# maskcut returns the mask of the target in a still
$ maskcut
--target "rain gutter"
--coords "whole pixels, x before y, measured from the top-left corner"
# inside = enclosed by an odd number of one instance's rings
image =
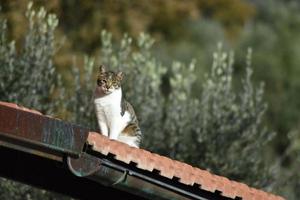
[[[112,155],[105,156],[88,149],[87,153],[83,153],[80,158],[76,159],[72,158],[67,158],[68,167],[74,175],[81,177],[85,177],[100,183],[100,184],[122,190],[144,198],[151,199],[170,200],[168,199],[176,200],[199,199],[197,200],[217,199],[228,200],[229,198],[220,196],[220,193],[212,193],[199,189],[199,186],[188,186],[180,183],[176,180],[162,177],[156,172],[149,172],[138,168],[133,164],[126,164],[114,159]]]

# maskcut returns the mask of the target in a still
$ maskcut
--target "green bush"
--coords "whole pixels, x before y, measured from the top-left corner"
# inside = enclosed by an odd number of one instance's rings
[[[169,67],[163,65],[150,54],[154,39],[142,33],[136,42],[125,35],[119,45],[113,45],[111,35],[104,31],[102,35],[102,48],[101,63],[109,66],[113,70],[120,70],[125,72],[124,91],[125,95],[133,105],[139,118],[144,137],[142,144],[145,149],[202,167],[216,173],[236,180],[245,182],[253,186],[271,189],[272,177],[270,166],[265,161],[264,153],[266,146],[275,134],[262,125],[262,119],[266,109],[266,104],[263,100],[263,84],[257,88],[252,87],[251,77],[252,73],[250,50],[245,65],[246,74],[239,87],[234,88],[233,81],[233,68],[234,60],[233,55],[223,51],[220,46],[214,54],[213,66],[210,73],[203,77],[195,77],[195,71],[197,66],[193,60],[188,66],[176,61]],[[82,86],[75,87],[75,93],[68,98],[73,102],[79,102],[83,110],[89,110],[89,112],[77,112],[77,110],[68,110],[76,116],[83,119],[93,122],[95,117],[91,108],[92,104],[83,102],[91,102],[91,93],[96,83],[95,79],[91,82],[90,77],[93,70],[91,66],[85,66],[87,78],[83,79]],[[199,94],[195,95],[194,84],[197,78],[204,78],[204,84]]]
[[[54,31],[58,24],[58,20],[54,14],[47,14],[44,8],[41,8],[37,11],[31,9],[33,3],[29,3],[26,14],[29,24],[22,48],[16,49],[15,41],[8,41],[7,30],[7,21],[1,18],[0,25],[1,30],[0,33],[0,72],[1,70],[0,79],[0,99],[16,103],[21,103],[26,106],[34,108],[43,112],[53,113],[57,104],[50,100],[54,93],[54,89],[60,85],[60,77],[57,73],[53,64],[53,56],[56,50],[54,36]]]
[[[218,174],[261,188],[272,189],[272,182],[270,164],[265,161],[264,155],[265,147],[274,135],[262,125],[262,119],[267,105],[263,101],[263,87],[254,88],[251,79],[252,72],[250,52],[246,60],[245,75],[240,87],[234,86],[233,67],[234,61],[233,54],[224,52],[220,46],[214,54],[211,71],[207,75],[202,77],[196,76],[195,70],[199,67],[194,60],[188,65],[175,61],[169,66],[164,65],[151,54],[153,39],[146,34],[142,34],[135,40],[125,35],[118,45],[112,42],[112,35],[104,30],[101,35],[102,46],[101,50],[100,63],[107,65],[113,70],[122,70],[125,74],[123,90],[127,99],[133,104],[139,119],[144,138],[142,142],[142,147],[151,151],[177,159],[211,171]],[[42,9],[36,13],[29,7],[27,15],[29,22],[29,30],[25,37],[23,48],[16,52],[15,43],[7,41],[5,21],[2,21],[0,56],[1,68],[0,83],[0,100],[15,102],[48,113],[59,112],[66,120],[75,122],[93,129],[97,129],[96,117],[93,110],[92,95],[96,83],[95,78],[96,70],[94,59],[86,57],[84,67],[77,67],[76,63],[69,69],[72,76],[70,87],[66,88],[61,82],[59,73],[55,69],[52,62],[55,49],[54,31],[58,21],[54,15],[49,15]],[[12,184],[11,189],[0,191],[5,195],[9,196],[9,192],[15,190],[18,184],[5,181],[0,182],[4,185]],[[196,79],[204,79],[202,87],[196,85]],[[36,193],[33,189],[27,189],[33,193],[27,192],[33,199]],[[64,95],[58,98],[54,95],[59,92]],[[193,88],[203,88],[197,91]]]

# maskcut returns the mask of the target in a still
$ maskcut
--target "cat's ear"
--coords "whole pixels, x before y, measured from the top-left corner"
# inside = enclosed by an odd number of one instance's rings
[[[106,70],[104,65],[100,65],[99,70],[100,75],[101,74],[105,73]]]
[[[124,76],[124,73],[122,72],[118,72],[117,74],[117,78],[120,82],[123,78]]]

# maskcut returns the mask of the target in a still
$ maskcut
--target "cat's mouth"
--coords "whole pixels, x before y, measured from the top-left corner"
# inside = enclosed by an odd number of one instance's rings
[[[115,89],[116,88],[112,87],[107,89],[107,93],[112,93]]]
[[[109,94],[113,92],[107,90],[103,92],[105,93],[103,94]]]
[[[114,88],[111,88],[101,87],[101,91],[102,90],[104,94],[109,94],[113,92],[114,90]]]

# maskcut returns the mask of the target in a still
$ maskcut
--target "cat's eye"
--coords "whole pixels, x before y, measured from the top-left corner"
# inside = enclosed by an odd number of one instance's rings
[[[99,86],[104,85],[106,82],[106,80],[98,80],[97,83]]]

